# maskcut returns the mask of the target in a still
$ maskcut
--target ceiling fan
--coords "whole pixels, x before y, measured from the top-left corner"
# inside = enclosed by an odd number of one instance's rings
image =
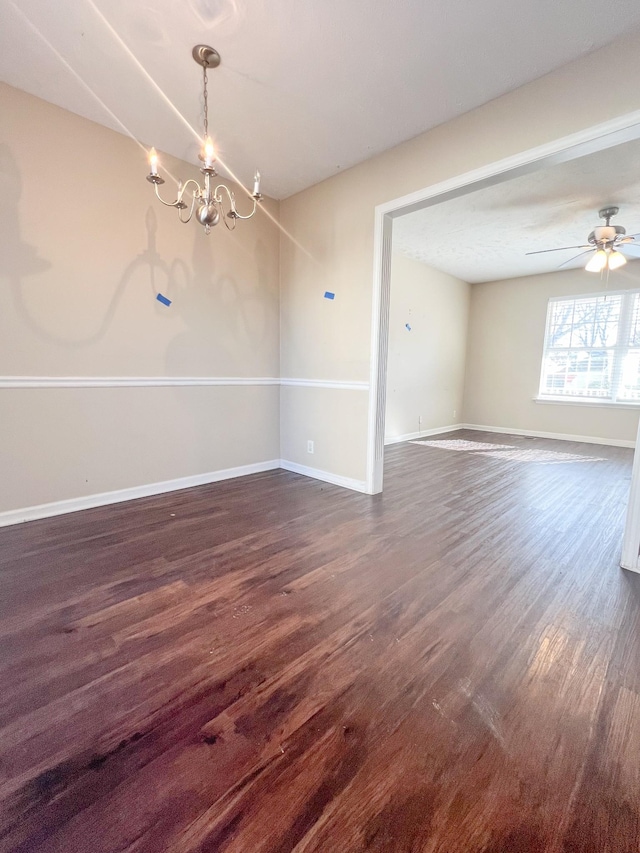
[[[635,257],[640,256],[640,245],[634,245],[635,240],[640,234],[626,236],[626,230],[622,226],[610,224],[611,218],[618,214],[619,208],[614,205],[600,209],[598,216],[605,220],[605,225],[596,226],[588,236],[586,245],[573,246],[527,252],[526,255],[531,255],[557,251],[565,251],[571,249],[579,249],[583,251],[561,264],[559,269],[584,255],[590,255],[584,269],[591,272],[599,272],[617,269],[627,263],[627,259],[622,252],[628,252]]]

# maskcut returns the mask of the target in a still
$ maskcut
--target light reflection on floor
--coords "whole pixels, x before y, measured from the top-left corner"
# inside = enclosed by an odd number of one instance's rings
[[[435,448],[460,452],[469,452],[475,455],[487,456],[508,461],[525,462],[534,462],[550,464],[557,464],[575,462],[602,462],[607,460],[599,457],[588,456],[536,448],[520,448],[515,446],[480,442],[458,439],[448,440],[414,440],[409,443]]]

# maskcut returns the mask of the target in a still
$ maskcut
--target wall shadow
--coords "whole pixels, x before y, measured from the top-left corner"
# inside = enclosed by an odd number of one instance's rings
[[[7,277],[12,284],[19,284],[23,277],[40,274],[50,268],[50,262],[38,254],[38,249],[24,242],[21,236],[19,218],[19,206],[22,193],[22,179],[15,159],[7,144],[3,143],[0,146],[0,189],[2,200],[0,207],[0,231],[3,235],[5,248],[0,254],[0,275]]]
[[[182,286],[170,310],[175,308],[187,327],[172,340],[166,352],[166,371],[168,375],[192,375],[195,354],[203,357],[201,375],[225,376],[246,375],[249,353],[257,361],[261,361],[259,353],[269,350],[269,342],[278,323],[278,297],[269,276],[270,263],[269,248],[262,239],[248,241],[246,249],[241,236],[217,230],[205,238],[199,232],[197,223],[194,227],[190,269],[184,261],[175,261],[171,268],[174,282],[179,278]],[[245,255],[248,262],[247,269],[242,275],[233,275],[219,268],[216,249],[221,239],[231,239],[234,243],[233,252]],[[255,364],[252,375],[264,375],[264,367],[255,374],[260,365]],[[234,262],[225,262],[226,268],[239,266]]]

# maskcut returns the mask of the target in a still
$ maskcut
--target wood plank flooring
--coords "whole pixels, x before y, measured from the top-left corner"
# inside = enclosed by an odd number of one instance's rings
[[[384,495],[368,497],[279,471],[0,530],[0,853],[413,853],[637,853],[640,849],[640,577],[617,568],[633,456],[631,450],[463,431],[429,439],[436,446],[400,445],[387,449]]]

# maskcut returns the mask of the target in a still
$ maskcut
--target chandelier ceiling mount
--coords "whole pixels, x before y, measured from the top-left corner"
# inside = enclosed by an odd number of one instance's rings
[[[200,44],[195,46],[192,51],[192,56],[195,61],[204,68],[215,68],[219,66],[221,61],[221,57],[217,50],[207,45]]]

